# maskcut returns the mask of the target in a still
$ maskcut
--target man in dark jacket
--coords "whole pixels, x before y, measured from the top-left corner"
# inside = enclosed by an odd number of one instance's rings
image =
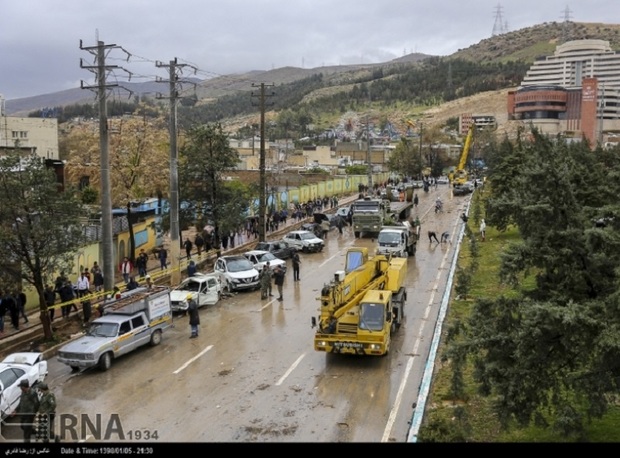
[[[194,338],[198,337],[198,329],[200,322],[199,313],[197,304],[190,294],[187,296],[188,304],[188,308],[189,322],[191,330],[190,338]]]
[[[283,299],[283,286],[285,273],[283,269],[278,265],[273,272],[274,282],[278,290],[279,296],[276,300],[282,301]]]
[[[19,403],[14,413],[19,416],[18,417],[21,428],[23,430],[24,442],[30,442],[34,429],[34,422],[35,416],[39,409],[39,399],[35,391],[31,388],[27,379],[21,380],[19,385],[22,392],[21,394]]]

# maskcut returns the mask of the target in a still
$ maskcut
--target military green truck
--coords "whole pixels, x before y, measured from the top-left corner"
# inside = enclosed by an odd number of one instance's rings
[[[413,202],[392,202],[378,198],[365,197],[355,201],[352,205],[352,225],[355,237],[368,236],[376,237],[384,226],[407,220],[413,207]]]

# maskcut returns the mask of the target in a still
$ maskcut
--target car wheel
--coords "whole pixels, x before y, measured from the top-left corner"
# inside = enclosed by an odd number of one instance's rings
[[[111,366],[112,361],[112,357],[110,352],[107,352],[100,357],[99,364],[99,368],[103,371],[107,371]]]
[[[360,234],[360,233],[359,231],[355,231],[354,233],[354,237],[357,238],[359,238]]]
[[[224,291],[230,294],[231,292],[232,294],[233,290],[231,283],[227,280],[228,281],[225,281],[223,288]]]
[[[79,366],[70,366],[71,370],[74,372],[80,371],[78,370],[80,369]]]
[[[162,340],[162,331],[160,330],[155,330],[152,334],[151,336],[150,343],[152,346],[156,346],[160,344]]]

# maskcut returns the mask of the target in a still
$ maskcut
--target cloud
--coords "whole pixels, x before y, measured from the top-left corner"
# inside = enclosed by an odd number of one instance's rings
[[[92,63],[93,55],[80,48],[80,39],[85,47],[95,46],[98,40],[121,47],[133,56],[128,62],[124,53],[110,51],[108,64],[125,67],[144,80],[167,75],[155,67],[155,61],[167,62],[175,58],[191,63],[202,71],[197,77],[203,77],[290,66],[310,68],[331,65],[383,62],[413,52],[435,55],[448,55],[491,36],[499,4],[489,0],[441,0],[385,0],[374,2],[362,2],[358,0],[230,0],[218,2],[198,0],[108,0],[104,2],[77,0],[30,0],[26,2],[3,2],[2,46],[3,64],[0,68],[0,94],[9,99],[45,94],[79,86],[80,80],[93,81],[92,73],[80,67],[80,59],[87,65]],[[566,0],[521,0],[501,7],[502,17],[512,30],[547,22],[562,21],[567,15],[572,21],[618,23],[620,10],[613,0],[583,0],[566,14]]]

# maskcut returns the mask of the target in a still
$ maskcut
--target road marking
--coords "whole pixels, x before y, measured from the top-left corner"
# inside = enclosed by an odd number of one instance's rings
[[[337,256],[338,255],[335,255],[329,258],[319,265],[319,268],[321,268],[326,264]]]
[[[263,311],[264,310],[277,300],[273,299],[272,300],[268,301],[265,305],[260,308],[259,311]]]
[[[394,406],[391,410],[381,442],[386,442],[389,440],[391,431],[396,419],[397,414],[402,401],[402,397],[411,371],[413,366],[415,356],[410,356],[396,396]],[[417,355],[417,353],[421,339],[417,338],[412,351],[412,355]],[[424,320],[422,324],[422,330],[428,320]]]
[[[173,374],[177,374],[179,373],[187,367],[193,362],[207,352],[213,348],[213,345],[210,345],[207,347],[201,352],[191,359],[189,360],[183,365],[180,368],[173,372]]]
[[[398,411],[402,402],[402,397],[414,362],[414,358],[419,357],[418,352],[421,341],[421,337],[416,339],[410,356],[407,363],[405,373],[403,374],[393,407],[390,412],[384,433],[380,442],[387,442],[390,438],[390,434],[396,419]],[[429,322],[428,318],[434,301],[435,292],[438,291],[438,284],[441,276],[441,272],[444,270],[446,262],[448,262],[448,256],[451,250],[447,250],[444,254],[439,268],[438,273],[431,291],[429,302],[426,308],[419,332],[419,336],[423,336],[425,326]]]
[[[276,383],[276,386],[280,386],[285,380],[299,364],[301,361],[306,355],[306,353],[303,353],[292,365],[285,373]]]

